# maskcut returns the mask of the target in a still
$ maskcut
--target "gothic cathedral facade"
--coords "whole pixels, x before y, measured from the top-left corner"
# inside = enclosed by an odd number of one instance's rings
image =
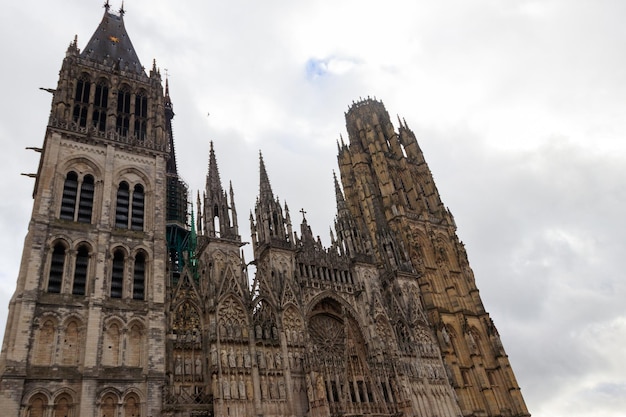
[[[188,190],[177,171],[172,130],[173,106],[156,64],[146,74],[124,27],[124,10],[114,13],[106,2],[103,20],[81,53],[75,38],[67,50],[53,98],[33,194],[34,204],[0,357],[0,407],[6,415],[28,417],[355,416],[530,416],[497,331],[482,303],[451,213],[444,207],[414,134],[403,120],[396,131],[381,101],[368,99],[353,103],[345,117],[349,143],[339,142],[339,179],[335,178],[337,212],[330,247],[324,247],[304,220],[294,228],[288,207],[276,199],[261,155],[258,200],[249,220],[254,259],[244,260],[233,188],[223,189],[212,142],[205,188],[190,213]]]

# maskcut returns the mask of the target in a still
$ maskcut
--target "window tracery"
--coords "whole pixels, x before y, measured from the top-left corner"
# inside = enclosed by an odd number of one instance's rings
[[[74,98],[74,104],[72,121],[80,127],[87,127],[87,118],[91,85],[89,78],[86,74],[83,74],[77,81]]]
[[[92,114],[92,124],[94,128],[101,132],[105,132],[106,128],[108,101],[109,90],[107,81],[104,79],[100,79],[97,83],[95,89],[94,102]]]

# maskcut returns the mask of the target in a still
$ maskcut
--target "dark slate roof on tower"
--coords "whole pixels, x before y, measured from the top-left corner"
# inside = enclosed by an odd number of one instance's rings
[[[123,9],[121,9],[119,15],[109,12],[109,8],[105,7],[104,15],[98,27],[81,54],[81,57],[121,70],[137,73],[144,73],[144,70],[135,51],[131,41],[125,29],[123,18]]]

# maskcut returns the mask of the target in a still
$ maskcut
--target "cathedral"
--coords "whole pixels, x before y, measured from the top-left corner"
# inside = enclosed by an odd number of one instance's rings
[[[301,224],[294,224],[288,206],[275,197],[263,158],[259,157],[259,195],[249,217],[250,239],[242,239],[232,186],[225,189],[218,171],[218,148],[211,143],[205,189],[194,198],[177,171],[172,128],[174,113],[168,85],[154,62],[146,72],[124,27],[124,10],[113,11],[107,2],[102,20],[86,45],[80,50],[76,37],[67,49],[53,96],[33,192],[33,208],[0,355],[0,408],[5,416],[34,417],[302,417],[357,416],[385,417],[530,416],[492,318],[484,307],[452,214],[443,204],[414,133],[402,119],[395,128],[382,102],[368,98],[352,104],[346,114],[347,140],[338,142],[338,173],[334,180],[337,210],[329,248],[316,239],[303,214]],[[252,245],[253,259],[246,260],[241,249],[247,243]]]

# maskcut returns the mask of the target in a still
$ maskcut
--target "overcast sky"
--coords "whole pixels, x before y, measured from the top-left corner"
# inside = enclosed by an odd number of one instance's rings
[[[336,169],[337,138],[345,132],[344,113],[352,101],[369,95],[381,99],[394,120],[398,113],[416,133],[445,204],[453,211],[484,301],[500,332],[531,414],[543,417],[626,416],[626,285],[624,274],[626,218],[626,1],[424,0],[202,1],[126,0],[125,24],[137,53],[147,69],[155,57],[163,75],[167,67],[175,113],[174,132],[180,172],[194,194],[205,185],[209,141],[213,140],[223,185],[233,181],[241,234],[249,242],[248,217],[258,192],[258,151],[262,151],[274,193],[289,204],[294,222],[300,223],[299,209],[304,208],[310,225],[327,245],[335,208],[332,171]],[[38,87],[54,88],[67,46],[77,33],[79,48],[83,48],[101,20],[103,0],[3,1],[0,23],[2,46],[0,121],[1,158],[0,245],[0,329],[4,326],[9,298],[13,293],[32,204],[33,180],[19,174],[37,172],[38,154],[23,148],[42,145],[52,97]],[[115,10],[122,2],[110,2]]]

